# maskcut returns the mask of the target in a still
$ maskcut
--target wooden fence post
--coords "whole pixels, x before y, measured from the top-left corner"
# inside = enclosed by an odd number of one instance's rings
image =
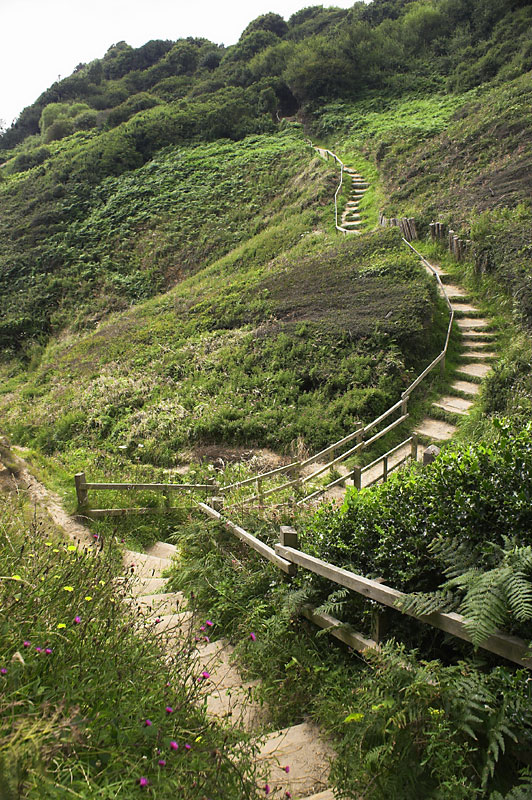
[[[361,489],[361,473],[362,469],[359,465],[353,467],[353,480],[354,486],[359,492]]]
[[[418,434],[413,434],[411,444],[411,459],[413,462],[417,462],[418,440]]]
[[[88,491],[86,488],[86,480],[84,472],[80,472],[75,475],[75,483],[77,498],[78,508],[82,509],[86,507],[88,502]]]
[[[445,354],[440,362],[440,376],[443,378],[445,374]]]
[[[383,458],[383,483],[387,482],[388,476],[388,456],[385,455]]]
[[[280,533],[279,540],[281,545],[285,547],[290,547],[297,550],[298,548],[298,535],[296,530],[290,526],[280,526]],[[297,572],[297,565],[292,564],[292,568],[286,577],[290,580]]]
[[[262,506],[263,502],[262,481],[262,480],[259,476],[256,481],[256,492],[259,499],[259,502]]]
[[[406,396],[402,397],[401,413],[402,417],[408,413],[407,407],[408,405],[409,395],[404,395]]]
[[[211,500],[211,507],[216,511],[220,513],[223,511],[224,499],[223,497],[212,497]]]

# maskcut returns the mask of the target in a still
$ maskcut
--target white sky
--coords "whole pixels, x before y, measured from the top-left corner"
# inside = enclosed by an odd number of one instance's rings
[[[0,120],[9,125],[15,117],[57,79],[70,75],[78,63],[101,58],[113,43],[124,40],[133,47],[141,46],[151,39],[176,39],[189,36],[205,37],[219,44],[234,44],[247,24],[261,14],[272,12],[278,13],[286,19],[296,11],[311,5],[332,6],[350,8],[355,0],[203,0],[0,0],[0,20],[2,31],[0,46]]]

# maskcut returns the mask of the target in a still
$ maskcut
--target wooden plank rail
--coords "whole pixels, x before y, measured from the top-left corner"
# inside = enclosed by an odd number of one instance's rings
[[[278,555],[275,550],[230,520],[224,518],[220,512],[204,503],[198,502],[198,508],[211,518],[221,524],[238,538],[268,560],[276,565],[287,574],[294,574],[295,570],[294,565],[289,561]]]
[[[471,642],[471,638],[466,629],[466,618],[455,613],[434,612],[427,615],[419,615],[397,608],[397,601],[408,595],[381,583],[364,577],[345,569],[340,568],[293,548],[278,544],[275,549],[282,558],[354,591],[359,594],[421,621],[463,640]],[[532,668],[532,658],[526,656],[529,648],[527,643],[519,638],[498,632],[481,643],[480,647],[528,668]]]
[[[88,490],[123,491],[152,491],[159,492],[165,495],[171,492],[199,492],[212,493],[218,491],[218,487],[215,483],[203,484],[177,484],[155,483],[122,483],[86,482],[85,473],[81,472],[74,475],[78,508],[87,513],[88,495]],[[129,513],[156,513],[157,509],[137,508],[139,509],[95,509],[89,514],[95,517],[104,515],[117,516]]]

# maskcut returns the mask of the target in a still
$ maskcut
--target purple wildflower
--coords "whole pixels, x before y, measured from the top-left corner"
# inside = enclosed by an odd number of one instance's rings
[[[37,653],[41,653],[42,652],[42,648],[38,646],[34,648]]]
[[[145,728],[146,727],[148,727],[152,726],[152,721],[150,719],[146,719],[144,723]]]
[[[285,766],[284,768],[283,766],[283,770],[288,774],[290,772],[290,768],[289,766]]]
[[[31,646],[31,642],[26,640],[26,641],[23,642],[23,647],[26,648],[30,647]]]
[[[206,620],[205,625],[209,627],[211,627],[215,624],[212,621],[208,620]]]
[[[46,648],[45,650],[45,654],[50,655],[52,653],[52,649],[50,648]]]
[[[164,759],[160,759],[158,762],[158,765],[161,767],[165,767],[166,765],[166,761]]]
[[[202,679],[206,680],[210,678],[210,673],[207,671],[203,671],[201,674],[201,679]]]
[[[149,782],[147,778],[145,777],[140,777],[138,782],[141,787],[147,787]]]
[[[178,749],[178,743],[174,741],[170,741],[170,748],[175,751],[179,750]]]
[[[250,638],[254,643],[256,640],[256,636],[252,631],[250,634]]]
[[[173,708],[169,706],[168,705],[165,709],[167,714],[169,714],[173,713]]]
[[[191,749],[191,745],[187,743],[184,746],[186,750],[190,750]]]
[[[0,674],[5,675],[7,674],[7,669],[5,668],[1,668],[0,670]]]
[[[271,790],[269,785],[267,783],[264,787],[264,790],[265,794],[269,794]]]
[[[81,617],[79,616],[75,616],[74,621],[75,624],[80,624],[81,622]]]

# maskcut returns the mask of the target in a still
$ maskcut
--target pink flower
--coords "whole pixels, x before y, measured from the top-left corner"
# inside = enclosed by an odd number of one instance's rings
[[[206,620],[205,625],[209,627],[211,627],[215,624],[212,621],[208,620]]]
[[[205,631],[206,627],[205,629],[205,625],[201,625],[203,626],[200,626],[199,630],[201,631]]]
[[[158,762],[158,765],[161,767],[165,767],[166,765],[166,761],[164,759],[160,759]]]
[[[145,728],[146,727],[148,727],[152,726],[152,721],[150,719],[146,719],[144,723]]]
[[[42,648],[38,646],[35,649],[36,652],[38,653],[42,652]]]
[[[201,674],[201,679],[205,679],[205,680],[210,678],[210,673],[207,671],[203,671]]]
[[[23,642],[23,647],[26,648],[30,647],[31,646],[31,642],[26,640],[26,641]]]
[[[45,654],[50,655],[52,653],[52,649],[50,648],[46,648],[45,650]]]
[[[292,795],[290,791],[288,789],[285,793],[285,797],[289,799],[290,797],[291,799]]]
[[[269,794],[271,790],[270,791],[270,787],[267,783],[264,787],[264,790],[265,794]]]
[[[147,778],[145,777],[140,777],[138,782],[141,787],[147,787],[149,782]]]
[[[190,750],[191,749],[191,745],[187,743],[184,746],[186,750]]]
[[[256,636],[252,631],[250,634],[250,638],[254,643],[256,640]]]
[[[74,623],[76,624],[80,624],[81,622],[81,618],[80,616],[76,616],[74,619]]]
[[[7,669],[5,668],[1,668],[0,670],[0,674],[5,675],[7,674]]]
[[[173,713],[173,708],[169,706],[167,706],[166,709],[165,708],[167,714],[169,714]]]
[[[210,638],[208,636],[204,636],[203,639],[204,641],[208,643],[210,642]]]
[[[290,768],[289,766],[285,766],[284,768],[283,766],[284,771],[288,774],[290,772]]]
[[[170,748],[175,751],[177,751],[179,746],[177,742],[173,741],[170,741]]]

